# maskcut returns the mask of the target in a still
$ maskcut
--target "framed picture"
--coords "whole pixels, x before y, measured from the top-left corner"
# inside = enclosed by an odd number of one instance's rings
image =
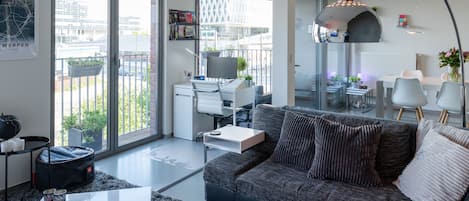
[[[37,33],[38,20],[36,16],[37,10],[38,0],[2,0],[0,3],[0,60],[12,60],[33,58],[37,56],[38,46],[38,31]]]

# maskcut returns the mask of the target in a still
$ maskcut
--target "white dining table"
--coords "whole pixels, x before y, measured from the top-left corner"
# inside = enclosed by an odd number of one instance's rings
[[[396,79],[400,77],[399,75],[388,75],[379,78],[376,82],[376,117],[380,118],[384,118],[393,119],[394,117],[393,111],[393,107],[384,107],[387,106],[392,106],[392,96],[394,84]],[[437,110],[438,108],[436,105],[436,94],[440,89],[444,81],[439,77],[424,77],[421,81],[422,88],[427,92],[428,105],[426,109],[433,110]],[[469,84],[469,81],[466,81],[466,84]]]

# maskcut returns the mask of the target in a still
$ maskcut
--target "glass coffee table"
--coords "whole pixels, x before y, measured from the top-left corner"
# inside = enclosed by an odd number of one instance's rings
[[[151,201],[152,191],[151,187],[143,187],[141,188],[135,188],[115,190],[80,193],[68,194],[66,196],[65,201],[138,201]],[[44,198],[40,200],[44,201]]]

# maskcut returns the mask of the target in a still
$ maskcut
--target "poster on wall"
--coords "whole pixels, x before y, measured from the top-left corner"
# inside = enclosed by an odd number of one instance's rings
[[[38,39],[36,27],[37,23],[36,14],[36,0],[0,0],[0,60],[8,60],[29,59],[37,56],[38,46]]]

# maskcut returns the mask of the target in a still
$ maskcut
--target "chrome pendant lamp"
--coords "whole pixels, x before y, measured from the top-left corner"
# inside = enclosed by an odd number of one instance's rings
[[[339,0],[336,2],[326,6],[315,20],[313,37],[316,43],[357,43],[376,42],[380,42],[382,30],[381,24],[374,11],[365,4],[357,0]]]

